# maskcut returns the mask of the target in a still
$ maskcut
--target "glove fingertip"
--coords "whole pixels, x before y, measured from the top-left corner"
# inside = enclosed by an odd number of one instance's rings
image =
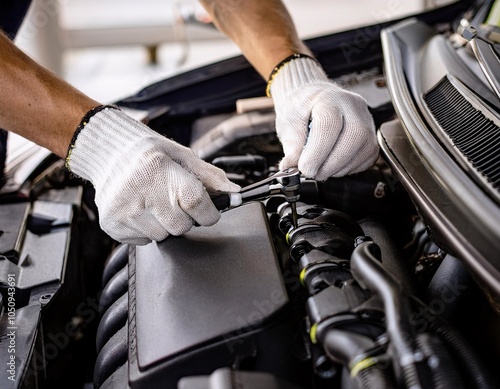
[[[148,244],[152,242],[152,240],[148,238],[144,237],[143,238],[139,237],[129,237],[131,238],[126,238],[118,239],[121,243],[134,245],[139,246],[143,246]]]
[[[316,175],[315,179],[318,181],[323,182],[330,178],[331,177],[335,177],[335,174],[333,173],[324,173],[318,172]]]
[[[303,153],[297,165],[301,173],[307,178],[317,179],[316,178],[317,174],[321,166],[317,164],[319,160],[316,158],[310,158],[308,157],[310,154]]]
[[[215,224],[220,220],[221,216],[220,212],[218,211],[214,205],[208,209],[198,217],[195,220],[199,225],[204,226],[211,226]]]
[[[231,192],[239,192],[241,188],[240,186],[232,182],[227,180],[228,181],[219,181],[215,182],[207,181],[203,183],[204,186],[209,193]]]
[[[279,166],[280,170],[284,170],[289,168],[292,167],[297,167],[299,162],[299,158],[294,156],[289,155],[285,155],[283,159],[279,162]]]
[[[218,191],[223,192],[238,192],[241,190],[241,186],[230,181],[229,181],[222,183],[217,189]]]
[[[159,242],[165,240],[170,234],[165,230],[161,231],[156,231],[150,236],[149,237],[151,241],[155,241]]]
[[[300,167],[300,165],[299,164],[299,169],[303,176],[307,178],[316,179],[317,179],[317,173],[318,169],[311,169],[311,166],[305,167]]]
[[[205,188],[210,192],[238,192],[241,188],[240,186],[230,181],[227,176],[225,171],[206,162],[202,161],[203,163],[199,170],[194,173],[196,177],[200,180]]]

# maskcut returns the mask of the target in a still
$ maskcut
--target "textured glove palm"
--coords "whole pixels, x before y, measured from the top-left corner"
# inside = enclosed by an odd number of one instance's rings
[[[205,189],[213,192],[222,191],[238,191],[239,187],[228,180],[223,171],[197,158],[191,150],[162,136],[116,109],[106,109],[93,116],[78,136],[72,150],[69,164],[72,172],[92,182],[96,190],[95,200],[99,211],[99,218],[102,229],[115,239],[124,243],[146,244],[153,240],[164,240],[169,234],[178,235],[185,233],[193,226],[193,220],[202,225],[212,225],[219,220],[220,214],[211,201]]]
[[[338,177],[362,171],[368,168],[376,161],[379,151],[373,121],[367,107],[366,101],[359,95],[345,90],[330,81],[318,63],[310,58],[299,58],[291,61],[284,66],[272,80],[271,90],[276,112],[276,129],[284,150],[285,156],[279,165],[281,169],[296,166],[307,177],[323,181],[330,177]]]

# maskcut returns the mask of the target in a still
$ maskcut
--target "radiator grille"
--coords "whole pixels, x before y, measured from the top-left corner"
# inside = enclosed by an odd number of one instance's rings
[[[499,192],[500,186],[500,127],[473,106],[462,94],[458,92],[448,79],[444,78],[437,86],[426,94],[424,98],[431,113],[442,128],[448,135],[456,147],[477,171]]]

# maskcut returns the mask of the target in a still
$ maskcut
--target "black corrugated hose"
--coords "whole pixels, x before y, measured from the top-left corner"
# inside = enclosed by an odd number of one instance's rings
[[[460,373],[455,360],[443,344],[440,339],[435,336],[432,336],[428,333],[427,333],[417,335],[417,344],[427,361],[427,366],[430,372],[432,383],[432,388],[437,389],[466,389],[467,387]]]
[[[436,334],[443,342],[457,360],[459,367],[463,374],[469,377],[469,384],[478,389],[485,389],[498,388],[498,384],[482,365],[475,353],[458,332],[439,316],[433,316],[433,320],[428,321],[429,326],[428,328],[429,332]],[[417,298],[413,297],[416,302],[426,309],[427,314],[431,312],[426,305]]]
[[[434,383],[444,387],[450,387],[450,381],[445,385],[443,377],[430,377],[424,376],[419,378],[419,374],[429,370],[418,368],[415,356],[423,353],[415,342],[417,336],[409,321],[410,303],[409,296],[398,282],[383,266],[380,260],[381,255],[379,247],[367,238],[358,239],[358,244],[351,257],[351,270],[354,277],[360,285],[380,297],[383,302],[386,316],[387,330],[391,345],[394,349],[401,367],[401,373],[405,388],[422,388],[422,383],[430,378],[437,379]],[[441,339],[445,347],[457,361],[459,372],[470,381],[466,386],[481,389],[495,388],[494,381],[485,370],[472,350],[462,338],[460,334],[437,315],[434,320],[429,321],[428,331]],[[423,306],[427,307],[419,299],[410,296]]]

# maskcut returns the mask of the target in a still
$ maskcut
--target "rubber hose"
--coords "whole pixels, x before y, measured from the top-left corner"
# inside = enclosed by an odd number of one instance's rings
[[[438,338],[432,338],[430,334],[425,333],[417,335],[417,345],[427,359],[434,389],[449,389],[447,388],[460,389],[465,388],[462,377],[456,364],[448,351]],[[438,365],[434,366],[429,364],[433,360]]]
[[[398,387],[390,371],[390,369],[386,368],[385,369],[378,366],[372,366],[368,368],[360,371],[356,379],[358,379],[360,383],[360,387],[368,389],[379,388],[389,389]]]
[[[440,321],[436,320],[430,324],[430,331],[439,336],[444,342],[447,347],[452,351],[454,356],[459,360],[461,370],[467,373],[474,387],[480,389],[488,389],[496,387],[491,377],[481,365],[478,359],[468,345],[456,331],[448,325]]]
[[[352,361],[359,357],[359,356],[367,354],[368,352],[376,347],[374,341],[368,337],[355,333],[347,331],[334,329],[329,329],[320,341],[327,356],[335,362],[340,362],[347,366]]]
[[[322,341],[323,348],[327,356],[335,362],[340,362],[348,368],[353,361],[360,359],[364,355],[368,356],[369,354],[376,346],[373,340],[368,337],[362,335],[347,331],[331,329],[323,336]],[[397,388],[397,385],[390,369],[386,367],[384,369],[376,364],[359,371],[354,379],[361,383],[361,388]]]
[[[413,293],[417,290],[412,270],[406,261],[401,261],[402,255],[401,249],[399,247],[394,241],[392,235],[384,224],[375,219],[370,218],[360,221],[359,223],[365,234],[373,239],[381,249],[384,254],[382,258],[382,263],[385,269],[399,279],[405,286],[409,293]]]
[[[440,317],[450,320],[453,316],[460,308],[460,304],[467,294],[463,287],[468,288],[473,281],[471,276],[467,269],[461,260],[448,254],[447,254],[438,268],[428,286],[426,294],[426,301],[437,301],[444,302],[440,311]],[[453,298],[444,299],[444,296],[449,297],[450,285],[456,287],[458,292],[453,294]]]
[[[379,247],[374,243],[370,241],[366,241],[361,243],[355,248],[351,257],[351,270],[354,277],[359,284],[364,288],[368,289],[380,297],[383,303],[387,326],[387,332],[393,347],[398,357],[402,370],[403,379],[407,388],[416,389],[421,387],[418,377],[418,372],[414,360],[414,347],[413,340],[415,336],[414,331],[409,322],[409,308],[407,299],[403,297],[405,295],[400,285],[394,277],[384,269],[380,259],[381,256]]]

